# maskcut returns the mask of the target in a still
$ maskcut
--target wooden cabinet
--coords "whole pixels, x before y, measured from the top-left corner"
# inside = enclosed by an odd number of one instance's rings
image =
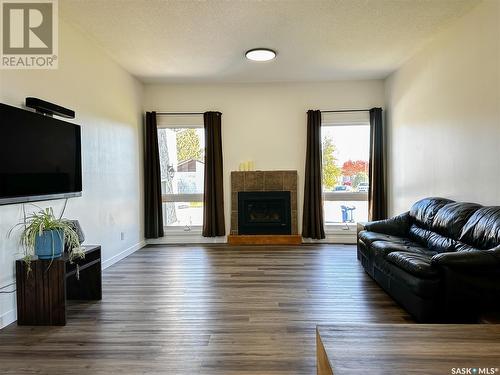
[[[66,325],[66,300],[102,300],[101,263],[101,246],[85,246],[85,259],[79,259],[71,264],[67,254],[52,261],[48,260],[35,260],[31,262],[32,271],[27,273],[26,264],[21,260],[16,261],[17,306],[18,318],[18,325]]]

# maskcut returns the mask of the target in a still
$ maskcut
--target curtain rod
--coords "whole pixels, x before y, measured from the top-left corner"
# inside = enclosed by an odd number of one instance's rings
[[[205,113],[203,112],[156,112],[157,115],[176,115],[180,116],[185,115],[202,115]]]
[[[351,112],[368,112],[371,110],[367,109],[354,109],[350,110],[320,110],[321,113],[334,113]]]
[[[156,112],[157,115],[175,115],[179,116],[186,115],[202,115],[205,113],[203,112]],[[368,112],[371,110],[369,109],[354,109],[350,110],[346,109],[347,110],[320,110],[321,113],[335,113],[354,112]]]

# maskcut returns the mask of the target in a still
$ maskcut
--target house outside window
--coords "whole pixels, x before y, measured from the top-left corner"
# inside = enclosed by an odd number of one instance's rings
[[[205,151],[203,117],[199,115],[191,115],[187,116],[158,116],[158,137],[160,161],[162,198],[163,220],[166,229],[181,229],[185,231],[201,232],[203,217],[204,169]]]

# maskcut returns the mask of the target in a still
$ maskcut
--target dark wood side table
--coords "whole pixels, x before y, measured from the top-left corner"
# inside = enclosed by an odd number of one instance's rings
[[[71,264],[66,253],[61,257],[53,260],[51,265],[51,260],[35,260],[31,262],[32,271],[28,274],[25,263],[21,260],[16,260],[17,307],[18,325],[66,325],[66,300],[102,300],[101,263],[101,246],[84,246],[85,258],[76,260]]]

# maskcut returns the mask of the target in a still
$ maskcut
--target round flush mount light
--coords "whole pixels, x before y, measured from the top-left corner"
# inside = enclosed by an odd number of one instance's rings
[[[245,54],[246,58],[253,61],[258,61],[260,62],[265,61],[269,61],[275,58],[276,56],[276,52],[270,49],[264,48],[255,48],[257,49],[252,49],[247,51]]]

